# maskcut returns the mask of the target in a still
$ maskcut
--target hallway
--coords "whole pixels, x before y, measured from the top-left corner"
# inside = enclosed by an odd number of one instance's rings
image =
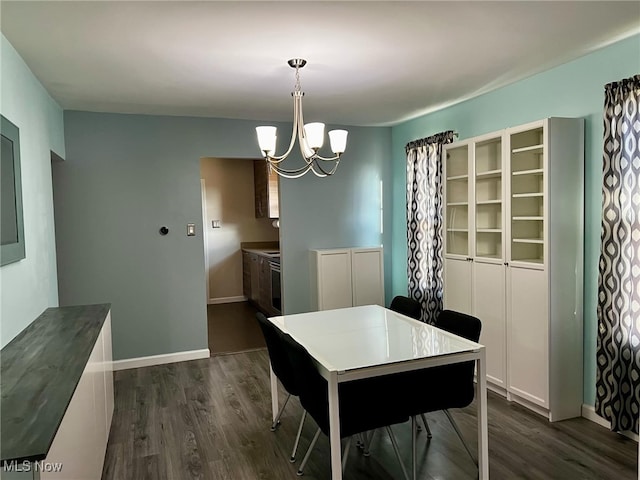
[[[261,331],[255,317],[257,310],[247,302],[237,302],[235,303],[213,304],[207,305],[208,345],[212,356],[219,354],[234,353],[253,350],[266,347]]]

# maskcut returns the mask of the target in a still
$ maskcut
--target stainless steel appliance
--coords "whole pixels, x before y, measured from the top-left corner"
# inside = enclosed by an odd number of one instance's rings
[[[281,293],[281,277],[280,258],[272,257],[269,262],[270,266],[271,286],[271,307],[280,314],[282,310]]]

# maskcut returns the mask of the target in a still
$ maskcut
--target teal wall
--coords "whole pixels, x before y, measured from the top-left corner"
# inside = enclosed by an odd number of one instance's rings
[[[296,313],[310,311],[310,296],[309,249],[326,248],[378,246],[385,246],[385,284],[391,285],[390,215],[383,215],[387,225],[381,225],[382,212],[388,213],[391,208],[390,156],[391,128],[344,127],[349,130],[347,150],[340,163],[337,174],[328,178],[318,178],[309,174],[299,179],[286,179],[281,182],[281,216],[284,292],[286,313]]]
[[[64,114],[67,151],[66,162],[54,166],[54,180],[60,300],[61,304],[112,302],[114,359],[121,359],[207,348],[206,305],[200,186],[200,157],[255,158],[258,154],[254,128],[259,122],[203,118],[108,114],[68,111]],[[313,247],[356,246],[385,243],[380,233],[380,181],[390,177],[391,128],[349,128],[349,145],[336,177],[320,179],[308,175],[298,180],[283,180],[281,184],[282,262],[286,312],[309,311],[308,249]],[[186,237],[186,223],[197,223],[197,237]],[[162,238],[157,230],[163,225],[169,226],[170,234]],[[384,199],[390,209],[392,199],[389,193]],[[290,125],[281,125],[281,132],[290,132]]]
[[[64,158],[63,111],[51,98],[4,36],[0,37],[0,112],[19,128],[22,175],[22,188],[26,257],[21,261],[0,267],[0,346],[4,346],[48,307],[58,306],[58,290],[57,283],[50,150]]]
[[[596,309],[601,209],[601,162],[603,146],[603,120],[604,84],[640,73],[640,36],[636,35],[563,65],[467,101],[392,127],[393,196],[392,223],[392,293],[399,294],[407,290],[406,259],[406,208],[405,191],[406,179],[404,147],[407,142],[449,129],[458,131],[462,139],[552,116],[585,117],[585,248],[584,315],[584,404],[593,405],[595,398]]]

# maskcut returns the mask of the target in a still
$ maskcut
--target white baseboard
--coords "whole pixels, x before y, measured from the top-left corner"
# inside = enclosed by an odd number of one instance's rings
[[[596,414],[594,407],[583,403],[581,411],[582,417],[583,417],[604,427],[610,429],[611,425],[610,422]]]
[[[113,362],[113,370],[115,371],[136,368],[172,363],[200,359],[210,357],[210,349],[202,349],[200,350],[186,351],[173,353],[134,358],[119,360]]]
[[[601,417],[595,412],[595,408],[589,405],[583,404],[582,407],[582,417],[594,422],[608,429],[612,428],[610,422],[605,419]],[[633,440],[638,441],[638,435],[630,431],[619,432],[619,433]]]
[[[207,303],[210,304],[218,304],[233,303],[247,301],[247,297],[243,296],[234,296],[230,297],[227,297],[209,298]]]

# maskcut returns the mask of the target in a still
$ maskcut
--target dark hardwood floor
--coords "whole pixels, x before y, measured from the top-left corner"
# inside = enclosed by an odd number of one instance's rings
[[[301,411],[296,399],[290,400],[277,433],[270,432],[270,399],[268,361],[266,349],[231,355],[223,355],[201,360],[115,372],[116,402],[102,480],[270,480],[295,479],[297,466],[288,461]],[[541,417],[490,392],[488,409],[489,421],[490,476],[492,480],[535,479],[577,480],[582,479],[636,479],[637,443],[581,418],[551,424]],[[434,438],[428,442],[424,433],[419,434],[419,478],[425,480],[455,480],[476,479],[477,471],[443,414],[438,412],[428,415]],[[361,480],[367,479],[380,480],[401,479],[402,475],[386,434],[381,431],[375,435],[371,457],[365,457],[355,448],[351,449],[344,479]],[[328,439],[322,435],[305,471],[305,479],[314,480],[330,479]],[[452,412],[472,449],[477,448],[475,404],[463,410]],[[408,468],[410,463],[410,427],[409,423],[394,427]],[[312,420],[307,420],[297,460],[301,459],[316,427]]]
[[[208,343],[211,355],[241,352],[265,347],[263,336],[255,317],[256,309],[247,302],[234,302],[236,303],[217,304],[207,305],[208,333]]]
[[[266,349],[231,355],[221,355],[207,359],[115,372],[115,409],[102,480],[221,480],[276,480],[296,478],[296,465],[289,463],[290,451],[302,410],[296,398],[290,400],[277,433],[269,431],[271,415],[268,358]],[[489,393],[489,444],[490,472],[492,480],[535,479],[577,480],[582,479],[636,479],[637,443],[581,418],[551,424],[541,417],[496,395]],[[428,443],[424,433],[419,434],[419,479],[463,480],[476,478],[477,472],[442,412],[427,415],[434,437]],[[365,457],[355,448],[351,449],[345,478],[355,480],[378,480],[401,479],[402,474],[385,433],[381,431],[375,435],[371,457]],[[305,471],[305,478],[311,480],[330,479],[328,439],[322,435]],[[477,448],[475,404],[453,413],[472,449]],[[408,468],[410,460],[410,427],[409,423],[394,427]],[[312,420],[307,420],[298,459],[302,458],[316,427]]]

